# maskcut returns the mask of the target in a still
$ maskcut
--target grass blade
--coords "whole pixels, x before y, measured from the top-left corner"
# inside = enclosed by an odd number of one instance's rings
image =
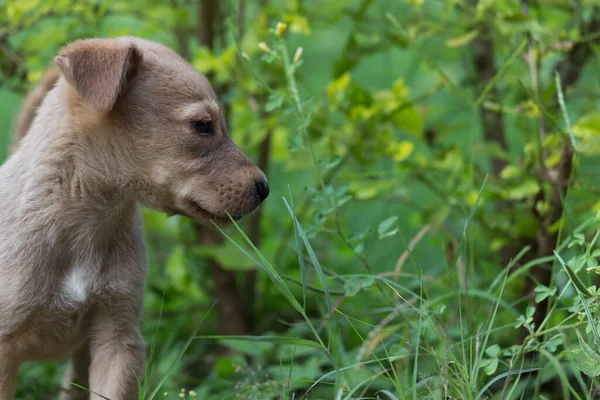
[[[204,320],[208,314],[214,306],[214,303],[204,315],[182,348],[180,352],[169,368],[166,374],[161,379],[156,387],[149,396],[147,400],[151,400],[155,397],[170,375],[175,366],[179,364],[181,359],[195,338]]]
[[[196,336],[197,339],[231,340],[245,341],[250,342],[265,342],[284,345],[294,345],[312,347],[322,350],[326,349],[320,344],[311,340],[282,336],[256,336],[234,335],[230,336],[226,335],[206,335],[204,336]]]
[[[418,369],[419,351],[421,332],[423,318],[421,312],[419,312],[419,320],[417,334],[417,341],[415,349],[415,357],[413,369],[412,384],[412,390],[413,400],[417,400],[417,385]],[[421,305],[420,310],[423,306],[422,294],[423,290],[422,280],[421,276],[421,290],[420,288]]]
[[[535,367],[537,368],[528,368],[517,370],[508,371],[498,375],[489,381],[478,393],[475,399],[476,400],[482,397],[485,393],[493,384],[502,379],[509,376],[516,375],[520,375],[540,370],[541,368]]]
[[[479,374],[479,365],[483,358],[492,329],[504,291],[506,285],[506,281],[508,277],[509,270],[506,269],[503,283],[500,287],[500,290],[497,299],[495,303],[494,309],[487,326],[484,340],[483,340],[481,348],[483,350],[479,353],[479,357],[475,361],[473,368],[473,385],[475,385],[477,381]]]
[[[290,199],[291,207],[287,207],[292,215],[294,231],[294,235],[295,239],[301,277],[303,300],[303,306],[306,307],[306,294],[307,290],[306,277],[306,266],[304,260],[302,248],[300,241],[299,234],[299,225],[296,217],[294,212],[293,203],[291,196],[291,190],[288,185],[288,189],[290,193]]]
[[[377,394],[381,393],[387,396],[391,400],[399,400],[398,397],[397,397],[387,390],[382,390],[378,392],[377,393]]]
[[[332,307],[332,303],[331,298],[323,270],[308,240],[308,239],[294,214],[289,204],[285,198],[282,198],[290,214],[294,220],[295,225],[302,240],[312,263],[321,282],[325,296],[327,307],[327,314],[331,313]],[[301,255],[299,251],[299,258]]]
[[[111,399],[100,394],[85,387],[74,382],[69,382],[69,384],[73,386],[82,390],[84,390],[101,398],[104,400],[111,400]]]
[[[245,233],[233,219],[232,221],[234,225],[260,259],[260,261],[251,256],[250,254],[217,225],[215,224],[216,227],[222,235],[238,248],[241,252],[251,259],[271,280],[278,288],[283,295],[298,312],[302,313],[304,312],[303,308],[291,292],[283,280],[274,269],[262,254],[255,246]]]
[[[524,39],[521,43],[513,53],[501,67],[495,76],[489,81],[480,95],[475,101],[475,105],[478,106],[482,103],[486,96],[498,80],[505,72],[508,68],[517,58],[521,53],[528,41]]]

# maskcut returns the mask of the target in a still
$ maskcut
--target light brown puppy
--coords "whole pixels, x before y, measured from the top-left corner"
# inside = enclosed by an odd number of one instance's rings
[[[144,345],[139,328],[147,261],[138,203],[173,214],[186,215],[202,223],[227,223],[229,213],[236,220],[254,210],[269,193],[264,175],[229,139],[221,110],[209,82],[174,52],[159,44],[138,38],[126,37],[115,39],[93,39],[75,42],[62,49],[55,61],[61,73],[54,85],[43,83],[41,91],[49,90],[46,95],[32,96],[22,119],[32,123],[13,154],[0,169],[0,400],[12,400],[18,367],[22,362],[73,357],[66,382],[74,381],[111,400],[137,399],[137,379],[143,376]],[[89,393],[81,391],[61,394],[62,399],[87,398]],[[33,118],[25,115],[43,98]],[[24,122],[16,131],[25,130],[28,123]]]

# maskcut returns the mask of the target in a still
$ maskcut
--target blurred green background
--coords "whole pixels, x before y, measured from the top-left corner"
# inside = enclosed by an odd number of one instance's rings
[[[267,172],[272,194],[261,209],[240,224],[258,250],[257,254],[235,227],[226,229],[232,240],[181,217],[170,218],[148,209],[144,212],[150,264],[142,329],[150,352],[142,398],[267,399],[417,399],[598,398],[600,373],[599,274],[596,239],[600,166],[599,66],[596,51],[600,33],[600,13],[594,0],[314,0],[114,0],[0,0],[0,159],[7,157],[12,126],[25,93],[35,85],[62,45],[80,38],[136,35],[171,46],[209,78],[226,110],[229,129],[235,142]],[[21,369],[17,399],[55,399],[65,364],[35,363]]]

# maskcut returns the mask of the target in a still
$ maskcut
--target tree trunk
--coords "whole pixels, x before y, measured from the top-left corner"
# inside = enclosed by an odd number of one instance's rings
[[[209,257],[207,261],[214,285],[214,295],[218,317],[219,334],[228,335],[241,335],[250,333],[249,322],[247,318],[247,310],[251,305],[242,301],[238,286],[235,272],[223,269],[215,259]],[[214,45],[218,38],[218,23],[221,19],[219,0],[198,0],[198,21],[197,34],[200,44],[214,50]],[[199,245],[212,246],[223,244],[224,237],[217,231],[199,225],[196,227]],[[214,87],[216,93],[221,93],[224,88]]]

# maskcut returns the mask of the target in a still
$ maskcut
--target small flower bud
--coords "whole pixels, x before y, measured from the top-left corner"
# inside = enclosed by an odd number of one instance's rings
[[[194,391],[193,390],[189,391],[189,393],[190,397],[195,398],[197,397],[197,393]]]
[[[303,49],[302,47],[298,47],[295,53],[293,58],[293,62],[295,63],[299,61],[303,53]]]
[[[259,42],[258,45],[259,49],[263,51],[263,52],[270,53],[272,52],[268,45],[264,42]]]
[[[286,24],[282,22],[278,22],[276,26],[276,32],[277,36],[281,37],[283,35],[287,28],[287,24]]]

